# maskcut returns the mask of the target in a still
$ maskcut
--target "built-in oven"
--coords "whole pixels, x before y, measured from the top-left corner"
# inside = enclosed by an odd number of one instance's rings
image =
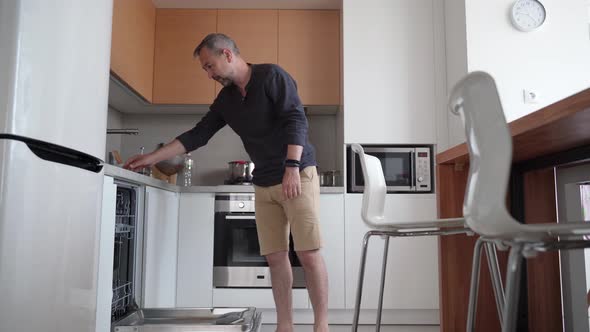
[[[213,280],[213,286],[219,288],[267,288],[271,287],[270,271],[265,257],[261,257],[256,228],[254,193],[221,193],[216,195],[215,202]],[[293,272],[293,288],[305,288],[305,283],[303,269],[293,248],[293,242],[290,236],[289,255]]]
[[[380,161],[382,166],[388,193],[430,193],[434,192],[433,159],[433,145],[362,145],[365,153],[377,157]],[[347,191],[351,193],[362,193],[364,190],[364,180],[359,157],[349,146],[347,152]]]

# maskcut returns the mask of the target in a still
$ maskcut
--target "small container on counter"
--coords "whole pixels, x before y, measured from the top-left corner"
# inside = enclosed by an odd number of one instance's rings
[[[327,170],[329,171],[324,171],[319,173],[320,179],[320,186],[325,186],[329,187],[340,186],[342,185],[342,177],[340,171],[336,170]]]

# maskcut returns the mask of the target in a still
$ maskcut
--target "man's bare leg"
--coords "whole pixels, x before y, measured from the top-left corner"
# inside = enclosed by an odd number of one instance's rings
[[[265,256],[270,268],[273,295],[277,313],[277,332],[293,332],[292,301],[292,287],[293,279],[291,266],[287,251],[282,251],[274,253]]]
[[[306,282],[307,287],[314,313],[314,332],[324,332],[329,330],[328,325],[328,283],[327,272],[323,258],[319,250],[310,250],[308,251],[298,251],[297,254],[300,261],[304,269]]]

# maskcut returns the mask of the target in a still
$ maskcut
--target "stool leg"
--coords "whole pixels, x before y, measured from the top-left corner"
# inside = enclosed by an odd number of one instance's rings
[[[481,251],[484,240],[480,237],[476,242],[474,249],[472,266],[471,279],[469,298],[467,323],[466,331],[470,332],[474,331],[475,325],[475,320],[477,305],[478,291],[480,271],[480,267]]]
[[[353,321],[352,328],[352,332],[357,332],[359,320],[362,292],[364,276],[366,261],[366,257],[369,238],[374,234],[370,231],[365,234],[363,239],[362,248],[361,259],[359,269],[359,277],[358,279],[357,290],[355,308]]]
[[[504,288],[502,284],[502,280],[498,262],[497,253],[494,243],[488,242],[485,245],[487,259],[494,293],[497,307],[498,315],[501,327],[503,323],[503,309],[505,301],[504,292]]]
[[[523,245],[521,244],[515,244],[510,251],[506,279],[506,296],[503,317],[504,315],[504,320],[502,328],[502,332],[511,332],[516,330],[516,326],[518,314],[518,308],[521,272],[522,261],[523,259],[522,255]]]
[[[388,252],[390,236],[385,236],[385,241],[384,246],[382,267],[381,276],[381,280],[379,298],[376,325],[376,332],[380,332],[383,302],[384,288],[385,284],[386,268],[387,264]]]

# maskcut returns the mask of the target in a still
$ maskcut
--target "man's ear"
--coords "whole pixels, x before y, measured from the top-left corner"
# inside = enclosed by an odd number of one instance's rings
[[[222,51],[222,53],[229,63],[231,63],[233,60],[233,53],[228,49],[224,48]]]

